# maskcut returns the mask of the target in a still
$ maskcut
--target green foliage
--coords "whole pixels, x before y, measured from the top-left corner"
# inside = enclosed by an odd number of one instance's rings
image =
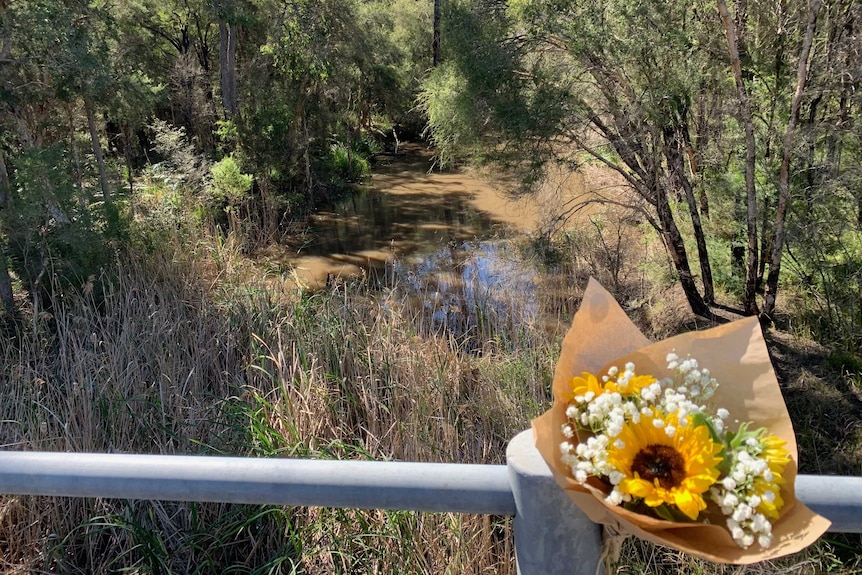
[[[431,140],[435,146],[440,161],[444,166],[453,163],[454,159],[465,155],[477,145],[479,117],[474,112],[474,104],[472,98],[464,89],[465,79],[454,65],[445,63],[434,69],[425,82],[419,100],[420,105],[427,116]]]
[[[333,143],[330,148],[330,153],[328,160],[332,176],[336,179],[330,180],[337,185],[339,181],[350,183],[358,182],[370,174],[370,164],[369,160],[351,147],[340,143]]]
[[[173,126],[164,121],[156,119],[151,125],[154,141],[154,149],[162,158],[161,162],[153,166],[153,174],[162,178],[168,186],[190,196],[200,196],[210,183],[210,165],[208,160],[195,149],[188,139],[184,128]]]
[[[219,142],[220,149],[226,153],[236,147],[239,142],[239,130],[237,124],[232,120],[220,120],[216,122],[216,128],[214,132]]]
[[[84,192],[72,185],[70,160],[60,144],[44,148],[33,148],[15,159],[15,170],[12,182],[13,190],[8,208],[0,210],[3,228],[7,231],[10,263],[13,269],[32,295],[46,295],[51,289],[82,285],[90,275],[98,275],[100,267],[111,260],[109,243],[103,232],[105,228],[104,211]]]
[[[211,166],[211,184],[210,193],[213,198],[219,201],[223,201],[231,205],[235,205],[245,201],[253,185],[253,176],[241,172],[239,165],[233,155],[228,155]]]
[[[495,160],[532,170],[540,168],[548,156],[546,151],[533,145],[536,139],[551,137],[559,129],[561,95],[554,85],[544,81],[543,73],[536,68],[525,74],[522,69],[529,64],[524,46],[508,37],[511,31],[509,18],[500,3],[484,0],[451,2],[446,4],[443,35],[446,39],[443,63],[434,69],[424,82],[417,102],[428,118],[428,134],[435,145],[442,165],[450,164],[457,158],[471,155],[479,160]]]

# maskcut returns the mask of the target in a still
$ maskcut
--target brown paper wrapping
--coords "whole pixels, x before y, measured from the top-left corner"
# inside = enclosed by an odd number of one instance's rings
[[[592,521],[608,526],[623,534],[632,534],[644,539],[681,550],[711,561],[725,563],[748,564],[797,552],[817,540],[831,523],[796,500],[794,486],[797,469],[797,447],[792,425],[782,397],[757,318],[748,318],[703,331],[691,332],[651,344],[626,315],[609,293],[591,278],[579,309],[564,340],[553,383],[554,406],[532,422],[537,448],[549,466],[557,482]],[[661,378],[670,375],[664,358],[672,350],[683,359],[689,355],[697,359],[701,368],[707,368],[720,384],[710,404],[730,411],[729,427],[736,428],[735,422],[752,421],[754,428],[765,427],[785,441],[792,460],[786,467],[781,495],[785,503],[778,519],[773,521],[773,544],[766,550],[755,543],[748,549],[739,549],[725,527],[725,518],[718,509],[707,516],[711,523],[676,523],[646,516],[604,503],[605,492],[578,484],[561,461],[559,446],[565,439],[560,428],[566,423],[564,403],[559,399],[572,377],[585,371],[598,375],[605,373],[610,365],[621,367],[630,360],[635,363],[637,372]]]

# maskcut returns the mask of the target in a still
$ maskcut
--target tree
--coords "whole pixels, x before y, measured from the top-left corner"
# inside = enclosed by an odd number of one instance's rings
[[[725,32],[730,61],[737,93],[738,105],[737,115],[745,130],[745,147],[746,153],[745,168],[747,255],[743,300],[743,306],[747,315],[758,315],[759,311],[756,301],[756,290],[758,266],[757,201],[755,178],[756,149],[753,120],[747,90],[744,82],[736,23],[731,19],[725,0],[717,0],[718,9]]]
[[[2,303],[6,317],[13,318],[15,311],[14,297],[11,279],[8,266],[5,228],[3,221],[2,213],[0,213],[0,303]],[[11,186],[2,149],[0,149],[0,212],[7,210],[10,200],[10,192]]]
[[[781,161],[778,178],[778,200],[775,215],[769,273],[766,283],[766,289],[763,314],[770,319],[774,313],[785,238],[785,223],[790,204],[790,164],[800,110],[808,76],[808,66],[818,14],[820,10],[820,0],[812,0],[797,65],[796,86],[791,104],[789,120],[783,139]]]
[[[212,150],[215,113],[213,86],[213,58],[216,53],[218,27],[213,0],[131,0],[116,7],[117,18],[124,24],[129,55],[146,60],[144,70],[149,77],[162,81],[168,86],[169,119],[173,125],[182,125],[190,136],[204,149]]]
[[[440,62],[441,21],[441,15],[442,11],[441,4],[442,0],[433,0],[433,22],[432,26],[433,30],[432,47],[432,66],[436,67]]]
[[[72,281],[90,272],[104,254],[101,230],[114,230],[115,215],[97,123],[97,101],[105,99],[112,86],[106,33],[108,22],[103,12],[84,2],[70,1],[61,6],[46,0],[12,3],[3,14],[6,52],[9,60],[0,68],[0,107],[3,111],[3,159],[0,224],[3,246],[3,264],[11,266],[29,294],[37,311],[55,278],[61,282]],[[96,186],[84,185],[86,164],[77,153],[75,123],[76,115],[82,108],[87,117],[93,152]],[[94,187],[102,194],[101,209],[91,210],[95,204],[91,192]],[[1,285],[6,303],[10,289]],[[0,270],[0,284],[6,284],[6,275]]]
[[[219,24],[219,68],[222,105],[227,118],[233,117],[238,112],[237,93],[237,82],[236,55],[238,36],[237,16],[235,12],[234,3],[229,0],[222,0],[216,3],[216,8]]]
[[[631,197],[604,199],[639,211],[660,235],[693,312],[709,316],[710,310],[696,283],[673,205],[678,197],[687,202],[694,227],[707,299],[712,300],[711,270],[691,177],[693,170],[682,168],[689,157],[685,152],[691,122],[691,103],[696,100],[702,62],[693,47],[704,17],[703,7],[685,2],[639,3],[619,2],[522,0],[511,3],[507,13],[489,17],[486,5],[500,6],[491,0],[450,6],[454,12],[445,19],[454,29],[445,31],[449,48],[443,65],[433,72],[422,100],[436,141],[448,154],[455,143],[483,136],[485,150],[499,148],[492,140],[505,142],[504,150],[532,170],[548,159],[576,165],[587,156],[617,172],[627,183]],[[458,83],[455,89],[443,81]]]

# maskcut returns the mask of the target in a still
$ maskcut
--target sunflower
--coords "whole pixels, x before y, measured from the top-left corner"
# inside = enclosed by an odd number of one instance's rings
[[[576,376],[571,379],[569,387],[563,395],[562,399],[566,402],[570,402],[576,397],[584,397],[591,392],[596,397],[600,395],[606,391],[605,386],[597,380],[595,376],[587,372],[583,372],[581,377]]]
[[[680,426],[674,414],[667,416],[657,411],[653,417],[642,417],[639,422],[627,422],[615,443],[609,447],[607,461],[624,476],[616,487],[620,493],[641,500],[649,507],[658,507],[664,504],[672,505],[694,521],[706,505],[703,495],[715,482],[720,475],[717,467],[721,460],[718,456],[722,449],[722,445],[713,441],[707,427],[703,425],[696,426],[687,422]]]
[[[770,470],[775,478],[775,483],[783,483],[782,473],[785,467],[790,461],[790,455],[784,447],[787,442],[774,435],[769,435],[761,439],[763,449],[761,456],[766,460]]]
[[[757,507],[757,511],[771,519],[778,519],[779,511],[783,506],[784,502],[780,495],[780,485],[786,482],[783,476],[784,469],[790,460],[790,455],[783,446],[787,443],[774,435],[768,435],[760,440],[764,450],[760,455],[767,463],[772,476],[771,482],[761,476],[755,479],[753,485],[754,492],[760,498],[761,502]]]
[[[615,377],[603,383],[599,381],[595,375],[584,371],[581,376],[575,376],[570,380],[568,388],[562,396],[562,400],[567,403],[572,401],[576,397],[585,397],[591,392],[595,398],[605,393],[617,392],[623,395],[631,395],[639,393],[642,389],[651,385],[657,380],[653,377],[648,375],[641,376],[637,375],[632,376],[625,385],[620,385]]]

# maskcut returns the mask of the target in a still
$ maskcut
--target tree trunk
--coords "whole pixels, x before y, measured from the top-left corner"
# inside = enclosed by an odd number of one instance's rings
[[[699,292],[690,267],[682,236],[676,225],[669,203],[666,190],[658,188],[656,207],[665,243],[679,277],[681,285],[692,310],[696,315],[707,317],[711,316],[711,311]]]
[[[812,0],[805,35],[801,49],[798,63],[796,88],[792,101],[789,121],[784,135],[782,157],[779,173],[779,192],[774,223],[774,244],[772,248],[769,273],[767,277],[764,305],[764,316],[771,320],[774,313],[778,287],[782,254],[785,237],[785,224],[790,202],[789,171],[793,143],[808,73],[808,63],[818,14],[820,7],[820,0]]]
[[[677,135],[679,128],[672,126],[664,127],[665,153],[670,169],[679,186],[683,188],[691,219],[697,248],[703,286],[704,290],[703,299],[707,304],[715,303],[714,286],[708,254],[708,250],[697,204],[691,183],[685,173],[685,169],[683,164],[682,143]]]
[[[760,228],[761,232],[760,251],[760,255],[758,265],[757,283],[756,283],[759,293],[763,286],[766,269],[766,265],[769,259],[774,241],[773,230],[767,231],[772,211],[772,207],[769,196],[763,199],[761,210],[761,221]]]
[[[756,299],[756,285],[758,261],[757,222],[757,203],[755,181],[755,169],[756,153],[753,120],[747,93],[744,82],[735,24],[730,18],[725,0],[717,0],[718,9],[725,30],[730,60],[736,85],[739,109],[738,113],[740,121],[744,125],[746,151],[745,174],[747,206],[747,255],[745,281],[743,295],[743,305],[746,315],[759,315]]]
[[[220,82],[223,109],[227,118],[233,117],[237,112],[238,106],[236,88],[236,52],[237,30],[236,24],[220,20],[219,25],[220,40],[219,55]]]
[[[98,168],[100,188],[102,192],[105,205],[106,213],[110,214],[110,210],[112,205],[112,200],[107,180],[107,175],[94,113],[92,102],[90,96],[84,96],[84,103],[92,145]]]
[[[75,184],[79,192],[83,190],[83,183],[82,176],[83,172],[82,168],[76,140],[72,106],[67,106],[67,114],[69,122],[69,128],[70,148],[75,168],[74,174]]]
[[[440,40],[441,33],[440,29],[441,25],[441,4],[442,0],[434,0],[433,11],[432,50],[432,66],[436,67],[440,62]]]
[[[7,254],[7,248],[5,240],[5,232],[2,220],[0,220],[0,303],[2,303],[5,316],[9,318],[14,317],[15,309],[13,292],[11,279],[8,267]],[[9,179],[2,150],[0,150],[0,211],[5,210],[9,202],[9,192],[11,188]]]

